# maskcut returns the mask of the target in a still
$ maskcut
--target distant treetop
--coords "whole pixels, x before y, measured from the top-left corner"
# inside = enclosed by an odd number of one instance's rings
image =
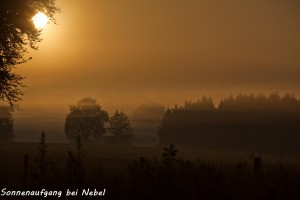
[[[194,102],[190,101],[185,101],[184,105],[179,107],[177,105],[171,110],[184,111],[300,111],[300,101],[296,98],[294,94],[285,93],[287,94],[281,96],[276,92],[272,93],[268,96],[262,94],[256,95],[250,95],[240,94],[236,96],[231,95],[228,97],[221,100],[218,106],[215,105],[211,97],[204,97],[200,100]]]
[[[77,106],[84,106],[88,107],[92,106],[91,107],[99,105],[97,104],[97,100],[90,97],[86,97],[84,98],[83,98],[77,102]]]
[[[300,111],[300,103],[298,99],[293,95],[295,94],[290,94],[288,93],[281,97],[277,92],[276,93],[272,93],[268,96],[262,95],[264,94],[256,95],[246,95],[240,94],[235,97],[231,97],[223,99],[220,103],[218,109],[221,111]]]

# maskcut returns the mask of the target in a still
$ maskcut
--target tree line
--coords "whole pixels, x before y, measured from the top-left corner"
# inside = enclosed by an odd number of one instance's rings
[[[238,94],[237,96],[230,95],[230,96],[221,100],[218,106],[214,103],[214,100],[210,97],[203,96],[201,100],[193,101],[195,102],[189,101],[185,101],[184,105],[179,107],[176,104],[174,108],[170,110],[193,111],[227,111],[231,112],[242,111],[242,112],[249,111],[285,111],[300,112],[300,101],[296,98],[294,94],[287,93],[282,96],[275,92],[267,96],[263,94],[255,95]]]
[[[252,149],[256,146],[267,149],[296,149],[298,145],[296,141],[299,141],[300,137],[299,131],[300,127],[299,123],[300,117],[300,101],[292,94],[286,94],[281,96],[277,93],[273,93],[268,96],[262,95],[244,95],[230,96],[220,101],[218,108],[211,97],[204,97],[200,100],[194,102],[190,101],[186,101],[183,106],[176,106],[168,109],[165,114],[158,129],[158,134],[161,146],[169,143],[173,143],[177,145],[198,147],[205,148],[219,148],[231,150],[247,150]]]

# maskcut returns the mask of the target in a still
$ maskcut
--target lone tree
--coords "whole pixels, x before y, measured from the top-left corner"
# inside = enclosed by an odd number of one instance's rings
[[[0,106],[0,140],[9,140],[13,138],[13,118],[12,113],[9,107],[5,106]]]
[[[109,123],[110,125],[109,130],[113,135],[113,140],[118,143],[126,142],[130,142],[133,138],[133,129],[131,125],[130,121],[127,115],[122,111],[120,112],[117,110],[111,118],[110,117]]]
[[[25,78],[13,72],[12,73],[12,68],[16,65],[24,63],[32,58],[24,56],[28,52],[27,48],[38,50],[37,43],[41,42],[41,31],[35,27],[32,20],[33,16],[39,12],[44,13],[52,22],[56,23],[54,16],[59,10],[55,5],[55,0],[1,0],[0,7],[0,84],[0,101],[8,102],[12,109],[17,107],[22,95],[21,87],[23,87],[22,80]]]
[[[66,136],[70,139],[74,141],[79,137],[85,142],[91,137],[97,139],[102,138],[106,131],[105,128],[105,124],[109,119],[107,111],[102,110],[101,106],[97,103],[96,99],[88,98],[84,98],[75,105],[70,106],[70,111],[67,115],[65,123],[65,130]]]

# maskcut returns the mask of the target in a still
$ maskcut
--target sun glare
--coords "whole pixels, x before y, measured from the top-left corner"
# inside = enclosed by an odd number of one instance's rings
[[[43,13],[42,12],[38,12],[32,19],[33,22],[36,28],[41,29],[45,27],[49,20],[47,16]]]

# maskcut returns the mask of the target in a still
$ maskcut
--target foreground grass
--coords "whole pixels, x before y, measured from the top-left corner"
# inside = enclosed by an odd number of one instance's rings
[[[299,195],[296,191],[300,181],[300,169],[297,163],[297,158],[291,158],[266,155],[262,157],[262,164],[255,170],[253,166],[253,161],[248,154],[192,149],[178,149],[180,153],[175,153],[161,147],[152,148],[146,147],[114,146],[103,146],[94,144],[84,145],[84,180],[76,181],[76,174],[69,179],[65,171],[69,171],[67,163],[69,159],[67,151],[76,152],[76,144],[47,144],[47,159],[54,163],[56,170],[45,173],[44,178],[38,180],[33,177],[29,180],[29,186],[41,187],[42,185],[62,188],[75,187],[105,187],[111,191],[111,199],[191,199],[280,199],[284,198],[293,199]],[[23,187],[23,160],[25,154],[29,156],[29,163],[32,164],[38,153],[39,143],[0,143],[0,180],[1,186],[16,187]]]

